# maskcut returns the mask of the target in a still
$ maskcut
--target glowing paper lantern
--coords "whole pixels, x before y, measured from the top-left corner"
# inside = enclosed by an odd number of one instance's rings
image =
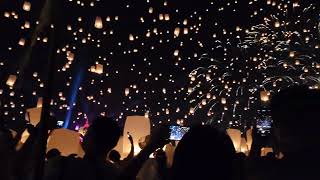
[[[170,19],[170,15],[169,14],[165,14],[164,17],[165,21],[169,21]]]
[[[148,11],[150,14],[153,13],[153,8],[151,6]]]
[[[81,149],[80,142],[80,134],[77,132],[72,130],[66,129],[55,129],[50,135],[48,139],[48,143],[47,148],[48,151],[55,148],[59,150],[63,156],[67,156],[71,154],[79,154],[79,150]]]
[[[29,116],[28,115],[29,119],[29,122],[34,126],[35,126],[40,122],[41,116],[42,108],[36,107],[38,108],[30,108],[26,110],[26,111]]]
[[[251,149],[252,144],[253,140],[252,135],[252,129],[248,129],[250,130],[247,130],[246,135],[247,141],[248,151],[252,150]]]
[[[245,138],[244,137],[242,138],[241,139],[240,152],[247,154],[249,150],[248,147],[247,143]]]
[[[275,22],[274,26],[277,28],[281,27],[280,26],[280,22],[276,21],[278,22]]]
[[[135,154],[139,153],[141,150],[141,149],[138,144],[140,138],[146,137],[146,136],[150,135],[150,127],[151,129],[150,121],[149,119],[144,117],[145,116],[128,116],[125,123],[123,134],[123,154],[127,155],[130,151],[130,143],[127,137],[127,132],[128,132],[132,135],[134,144],[135,152]]]
[[[188,34],[188,28],[184,28],[184,29],[183,33],[186,34]]]
[[[180,32],[180,28],[178,27],[176,28],[175,28],[174,32],[174,36],[177,37],[179,36]]]
[[[131,33],[129,36],[129,40],[132,41],[134,41],[134,37]]]
[[[67,58],[69,61],[73,61],[74,59],[74,55],[75,57],[74,53],[73,53],[70,51],[68,51],[67,54]]]
[[[25,1],[23,5],[23,10],[28,11],[32,10],[31,9],[31,3],[26,1]]]
[[[97,64],[95,68],[95,72],[98,74],[102,74],[103,72],[103,65],[101,64]]]
[[[100,16],[97,16],[95,20],[95,28],[100,29],[104,28],[103,27],[103,25],[102,18]]]
[[[125,96],[128,96],[130,92],[130,90],[131,89],[127,88],[125,90]]]
[[[240,150],[241,145],[241,134],[240,130],[236,129],[227,129],[227,133],[230,137],[233,143],[235,149],[238,153],[241,149]]]
[[[43,104],[43,98],[41,97],[39,97],[37,103],[37,108],[41,108]]]
[[[261,91],[260,94],[260,98],[262,102],[268,102],[270,100],[269,95],[270,97],[270,93],[267,91]]]
[[[13,87],[17,79],[17,76],[15,75],[10,75],[6,83],[8,86]]]
[[[25,40],[26,39],[22,38],[20,39],[18,44],[21,46],[24,46],[25,44]]]
[[[95,73],[96,69],[96,67],[95,66],[91,66],[90,69],[90,71]]]
[[[226,103],[226,98],[221,98],[221,104],[226,104],[227,102]]]
[[[159,20],[161,20],[161,22],[164,18],[163,14],[159,14]]]
[[[273,152],[273,148],[271,147],[263,147],[265,148],[261,148],[261,156],[266,156],[269,152]]]
[[[178,56],[179,54],[179,50],[175,50],[174,52],[174,56]]]

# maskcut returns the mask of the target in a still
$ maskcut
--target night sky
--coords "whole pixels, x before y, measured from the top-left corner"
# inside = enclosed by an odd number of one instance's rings
[[[65,122],[65,127],[72,128],[83,125],[87,119],[90,121],[100,115],[113,117],[122,125],[127,115],[144,115],[152,120],[153,126],[166,121],[173,124],[177,123],[187,125],[200,123],[225,128],[233,127],[243,130],[250,126],[255,120],[257,110],[267,106],[268,102],[261,102],[260,92],[265,92],[270,96],[283,88],[296,84],[305,84],[312,88],[318,88],[320,67],[319,52],[319,25],[320,2],[316,0],[251,0],[201,0],[197,1],[175,0],[96,1],[92,0],[47,0],[54,6],[46,6],[45,1],[4,0],[0,2],[0,34],[1,38],[0,49],[0,97],[2,118],[7,121],[25,121],[25,109],[36,107],[39,96],[43,97],[49,72],[48,61],[50,50],[54,52],[54,74],[53,93],[51,110],[61,122],[70,119],[70,123]],[[8,85],[7,81],[10,75],[16,75],[17,79],[14,85]],[[41,26],[52,19],[53,28]],[[96,65],[103,66],[103,73],[96,72]],[[35,43],[31,48],[33,37]],[[99,27],[100,19],[103,27]]]

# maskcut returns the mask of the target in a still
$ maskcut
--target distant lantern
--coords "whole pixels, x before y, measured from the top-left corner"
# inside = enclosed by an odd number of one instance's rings
[[[159,14],[159,20],[161,20],[161,22],[164,18],[163,14]]]
[[[131,33],[129,36],[129,40],[132,41],[134,41],[134,37]]]
[[[32,10],[31,9],[31,3],[26,1],[25,1],[23,5],[23,10],[28,11]]]
[[[70,51],[68,51],[67,54],[67,58],[69,61],[73,61],[74,59],[74,53],[73,53]]]
[[[295,55],[295,52],[293,51],[292,50],[289,54],[289,55],[292,59]]]
[[[201,103],[202,105],[206,105],[207,103],[206,99],[202,99]]]
[[[148,11],[150,14],[153,13],[153,8],[151,6]]]
[[[30,27],[30,22],[26,21],[24,25],[24,28],[29,29]]]
[[[103,65],[101,64],[97,64],[95,70],[96,73],[98,74],[102,74],[103,72]]]
[[[186,34],[188,34],[188,28],[184,28],[184,29],[183,33]]]
[[[190,108],[189,112],[190,114],[194,114],[195,113],[195,109],[194,108]]]
[[[274,25],[277,29],[278,28],[280,27],[280,22],[276,21]]]
[[[188,89],[188,93],[191,93],[192,92],[192,88],[190,86]]]
[[[129,88],[126,88],[125,91],[125,96],[128,96],[130,92]]]
[[[91,66],[90,71],[95,73],[96,69],[96,67],[95,66]]]
[[[102,18],[100,16],[97,16],[95,20],[95,28],[100,29],[104,28],[103,27],[103,25]]]
[[[170,19],[170,15],[169,14],[165,14],[164,17],[165,21],[169,21]]]
[[[177,37],[179,36],[180,32],[180,28],[178,27],[176,27],[174,31],[174,36]]]
[[[206,98],[209,99],[211,98],[211,94],[209,93],[207,93]]]
[[[227,102],[226,103],[226,98],[221,98],[221,104],[226,104]]]
[[[10,75],[6,83],[8,86],[13,87],[17,79],[17,76],[15,75]]]
[[[183,25],[187,25],[188,24],[188,20],[186,19],[184,19],[183,24]]]
[[[261,91],[260,94],[260,98],[262,102],[268,102],[270,100],[269,95],[270,97],[270,93],[267,91]]]
[[[175,50],[174,52],[174,56],[178,56],[179,54],[179,50]]]
[[[20,39],[18,44],[21,46],[24,46],[25,44],[25,40],[26,39],[22,38]]]

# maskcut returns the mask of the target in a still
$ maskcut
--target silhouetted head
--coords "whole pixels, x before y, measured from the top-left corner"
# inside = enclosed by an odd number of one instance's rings
[[[47,160],[49,160],[53,158],[58,157],[61,155],[61,152],[57,149],[54,148],[54,149],[49,150],[46,155]]]
[[[271,109],[272,117],[274,121],[275,132],[278,136],[279,140],[280,150],[285,153],[295,153],[303,151],[307,149],[313,148],[320,147],[317,139],[320,135],[319,127],[320,123],[320,90],[312,90],[307,87],[303,86],[296,86],[285,89],[281,91],[272,98],[271,105]]]
[[[163,149],[158,149],[154,154],[154,156],[158,163],[164,166],[166,166],[167,161],[167,157],[165,151],[161,150]]]
[[[86,155],[101,155],[105,154],[106,155],[109,151],[115,147],[120,137],[121,130],[117,124],[113,119],[104,117],[100,117],[96,119],[95,119],[88,129],[88,130],[85,136],[84,135],[82,146],[84,150]]]
[[[174,159],[172,167],[173,175],[172,179],[222,179],[227,180],[232,179],[233,173],[233,160],[235,156],[235,150],[232,143],[231,139],[224,133],[220,132],[213,128],[209,126],[198,126],[190,129],[188,133],[187,132],[179,143],[175,151]]]
[[[115,150],[111,150],[109,154],[109,160],[111,160],[112,162],[116,162],[115,163],[120,161],[121,156],[119,152]]]

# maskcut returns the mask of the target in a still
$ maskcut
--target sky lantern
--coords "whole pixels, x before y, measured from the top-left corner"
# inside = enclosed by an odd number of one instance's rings
[[[221,98],[221,104],[226,104],[226,98]]]
[[[100,29],[104,28],[103,27],[103,25],[102,18],[100,16],[97,16],[95,20],[95,28]]]
[[[174,56],[179,56],[179,50],[175,50],[174,52]]]
[[[163,14],[159,14],[159,20],[162,20],[160,21],[164,20],[164,15]]]
[[[23,10],[28,11],[32,10],[31,9],[31,3],[27,1],[25,1],[23,5]]]
[[[101,64],[96,64],[95,71],[97,74],[102,74],[103,72],[103,65]]]
[[[17,79],[17,76],[15,75],[10,75],[6,83],[8,86],[13,87]]]
[[[127,88],[125,90],[125,96],[128,96],[130,92],[130,90],[131,89]]]
[[[20,46],[24,46],[25,44],[25,39],[23,38],[21,38],[18,43]]]
[[[180,28],[178,27],[176,27],[174,31],[174,36],[177,37],[179,36],[180,32]]]
[[[169,21],[170,19],[170,15],[169,14],[165,14],[164,17],[165,21]]]
[[[267,91],[261,91],[260,94],[260,98],[262,102],[268,102],[270,100],[269,95],[270,97],[270,93]]]
[[[129,36],[129,40],[132,41],[134,41],[134,37],[131,33]]]
[[[184,28],[184,31],[183,32],[185,35],[188,34],[188,28]]]

